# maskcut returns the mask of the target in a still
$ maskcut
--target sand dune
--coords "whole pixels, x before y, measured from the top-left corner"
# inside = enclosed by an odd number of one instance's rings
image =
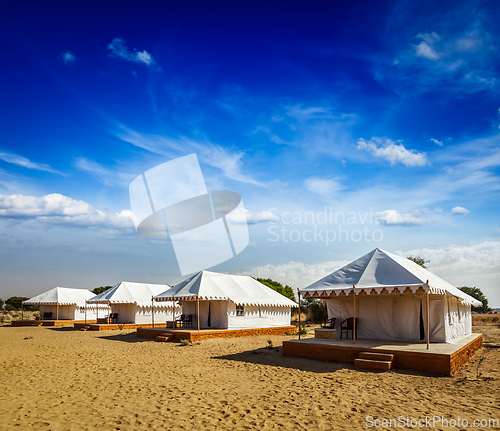
[[[395,418],[402,415],[416,418],[437,415],[453,418],[500,418],[498,367],[500,356],[498,349],[479,351],[455,377],[445,378],[398,370],[380,373],[355,370],[353,366],[321,362],[281,356],[279,345],[290,336],[250,337],[231,339],[210,339],[187,347],[176,343],[161,343],[136,337],[133,331],[80,332],[67,328],[22,328],[0,327],[2,380],[3,388],[0,397],[0,429],[92,430],[193,429],[292,429],[325,430],[366,429],[365,418],[370,415],[376,418]],[[482,367],[485,379],[477,380],[474,365],[482,354],[486,359]],[[266,349],[268,338],[278,347]]]

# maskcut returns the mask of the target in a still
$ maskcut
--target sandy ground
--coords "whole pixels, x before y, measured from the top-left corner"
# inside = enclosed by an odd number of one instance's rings
[[[68,328],[26,327],[22,328],[0,327],[0,361],[2,372],[0,398],[0,429],[85,430],[208,429],[279,429],[336,430],[367,429],[365,417],[383,418],[439,416],[467,419],[500,418],[500,391],[499,376],[500,348],[486,348],[476,353],[469,363],[451,378],[400,370],[382,372],[360,371],[350,365],[329,363],[282,356],[280,347],[283,340],[294,338],[290,336],[252,337],[208,340],[184,347],[178,343],[162,343],[135,337],[134,331],[81,332]],[[476,365],[482,355],[486,358],[481,367],[482,377],[476,380]],[[275,348],[267,349],[268,339],[272,340]]]

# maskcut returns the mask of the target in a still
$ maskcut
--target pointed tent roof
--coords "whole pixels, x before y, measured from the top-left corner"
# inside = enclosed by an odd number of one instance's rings
[[[61,287],[56,287],[32,298],[23,302],[26,305],[34,304],[57,305],[55,304],[64,305],[70,305],[85,306],[85,301],[95,296],[92,292],[86,289],[69,288]]]
[[[151,301],[153,296],[157,295],[165,290],[166,285],[127,282],[122,281],[111,288],[92,298],[87,301],[89,303],[99,303],[103,304],[114,303],[130,303],[142,306],[151,306]]]
[[[444,280],[409,259],[376,248],[367,254],[359,258],[340,269],[301,290],[301,292],[306,292],[306,296],[318,296],[325,292],[334,292],[337,296],[342,292],[349,294],[353,289],[356,294],[363,290],[369,293],[374,289],[378,294],[385,288],[390,292],[396,288],[403,292],[408,286],[414,292],[420,287],[433,294],[445,294],[457,297],[466,305],[481,306],[481,303]]]
[[[155,297],[155,301],[188,300],[192,300],[199,296],[200,300],[229,300],[238,305],[254,305],[288,307],[294,307],[298,305],[295,302],[280,294],[249,276],[230,275],[207,271],[202,271]]]

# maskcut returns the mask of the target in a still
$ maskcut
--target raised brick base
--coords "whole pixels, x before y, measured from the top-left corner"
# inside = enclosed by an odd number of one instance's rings
[[[298,329],[294,326],[287,326],[283,327],[261,328],[249,329],[227,330],[185,330],[179,329],[173,330],[169,328],[137,328],[137,336],[146,338],[157,339],[158,336],[165,337],[162,341],[166,340],[173,341],[178,341],[186,339],[192,342],[213,338],[224,338],[248,336],[259,335],[282,335],[288,333],[295,334]]]
[[[84,322],[85,321],[65,320],[23,320],[19,321],[12,321],[10,325],[14,327],[31,326],[53,326],[57,327],[62,326],[68,326]],[[87,323],[97,322],[94,320]]]
[[[447,344],[431,344],[431,350],[412,350],[404,347],[390,346],[385,345],[383,348],[362,346],[364,340],[358,340],[356,345],[340,345],[333,342],[329,343],[325,340],[306,339],[302,340],[284,341],[282,351],[284,356],[293,356],[330,362],[349,363],[354,364],[356,359],[360,358],[360,352],[371,352],[381,354],[391,354],[395,357],[392,362],[392,368],[411,369],[436,374],[450,376],[468,361],[471,356],[483,346],[483,334],[471,334],[465,343]]]
[[[88,330],[96,331],[109,330],[134,329],[141,328],[147,328],[152,327],[152,323],[144,324],[108,324],[86,323],[75,323],[74,326],[75,329],[80,329],[85,328]]]

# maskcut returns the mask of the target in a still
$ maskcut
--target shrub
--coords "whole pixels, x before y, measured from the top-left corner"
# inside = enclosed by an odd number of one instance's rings
[[[305,326],[301,326],[299,330],[299,334],[302,335],[304,335],[308,333],[308,332]]]
[[[192,344],[190,340],[186,339],[182,339],[180,342],[182,346],[187,346]]]

